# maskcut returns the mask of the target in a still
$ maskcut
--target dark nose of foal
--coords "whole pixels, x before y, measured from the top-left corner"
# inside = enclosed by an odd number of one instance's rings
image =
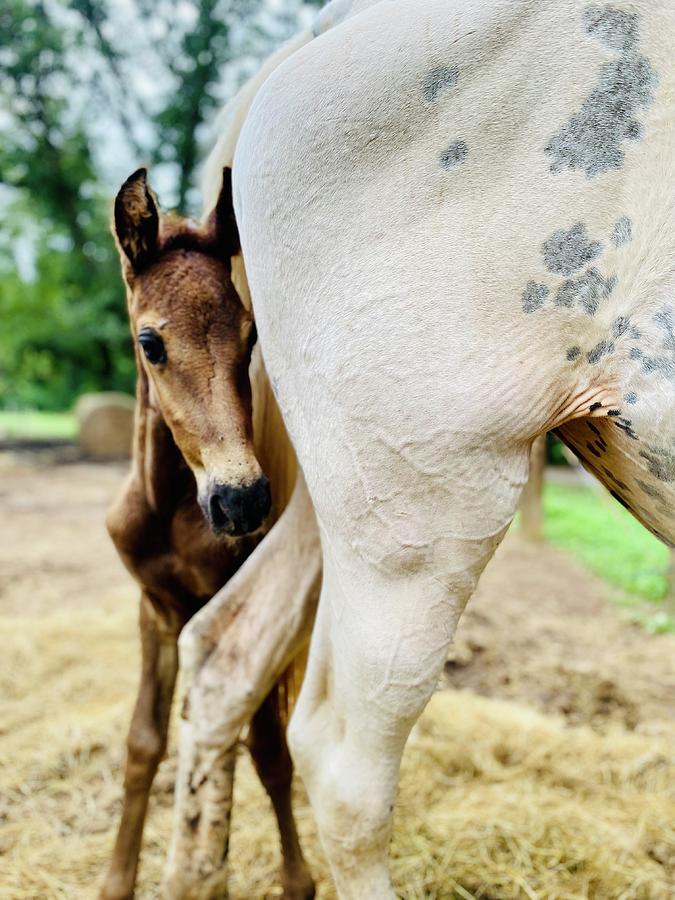
[[[229,535],[242,535],[255,531],[263,522],[269,513],[271,505],[271,495],[269,482],[266,476],[262,476],[251,484],[235,486],[229,485],[213,485],[210,491],[207,504],[207,518],[214,532]]]

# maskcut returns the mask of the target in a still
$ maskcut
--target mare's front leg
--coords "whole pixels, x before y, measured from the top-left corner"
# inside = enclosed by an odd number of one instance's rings
[[[140,608],[140,628],[142,651],[142,665],[140,685],[128,735],[122,815],[109,868],[100,895],[102,900],[123,900],[133,897],[143,830],[151,786],[159,764],[165,753],[170,713],[178,666],[177,640],[183,621],[174,613],[165,613],[153,604],[147,593],[142,592]]]
[[[259,777],[269,796],[273,806],[278,825],[282,851],[281,881],[285,900],[311,900],[315,895],[315,886],[301,849],[292,807],[292,790],[293,766],[286,739],[284,713],[280,707],[280,685],[276,684],[252,719],[247,743]]]
[[[313,509],[300,474],[290,502],[273,528],[229,582],[188,625],[180,638],[180,659],[185,688],[173,837],[163,885],[165,898],[199,898],[224,897],[226,889],[226,864],[235,747],[240,733],[308,639],[314,617],[321,576],[321,552]]]

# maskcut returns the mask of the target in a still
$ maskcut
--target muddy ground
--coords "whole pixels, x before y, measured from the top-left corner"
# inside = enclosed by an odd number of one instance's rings
[[[110,846],[118,809],[125,726],[131,709],[138,665],[135,625],[137,590],[118,560],[102,525],[105,511],[124,474],[125,466],[71,462],[56,464],[42,455],[0,454],[0,629],[5,652],[0,663],[0,751],[3,795],[0,801],[0,897],[93,897]],[[464,692],[447,703],[466,703],[502,728],[511,715],[516,730],[534,722],[546,731],[549,719],[563,745],[571,734],[613,743],[635,739],[636,759],[653,752],[659,760],[675,735],[675,638],[650,634],[628,621],[609,599],[610,589],[571,560],[546,545],[532,546],[510,534],[487,571],[462,623],[444,675],[444,685]],[[407,897],[611,897],[613,888],[600,875],[578,880],[576,869],[549,881],[533,870],[516,875],[458,879],[416,870],[414,890],[401,889]],[[635,859],[638,873],[616,897],[672,897],[673,851],[659,824]],[[155,897],[170,815],[173,763],[170,758],[160,769],[154,812],[149,822],[140,897]],[[274,838],[269,838],[265,874],[247,875],[246,852],[234,874],[242,897],[279,896],[274,883]],[[311,816],[301,800],[301,827],[311,829]],[[247,844],[245,817],[240,818],[244,837],[233,840],[233,850]],[[423,738],[435,724],[422,726]]]

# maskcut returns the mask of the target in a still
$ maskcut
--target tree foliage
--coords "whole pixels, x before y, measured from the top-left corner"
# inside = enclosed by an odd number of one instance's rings
[[[250,0],[134,0],[132,15],[113,0],[4,0],[0,7],[0,210],[3,222],[0,238],[0,407],[66,408],[82,390],[133,388],[133,365],[124,297],[115,249],[109,230],[110,204],[117,185],[138,163],[151,163],[164,202],[188,212],[196,212],[195,177],[208,125],[218,108],[265,54],[295,29],[307,5],[300,0],[287,0],[285,6]]]

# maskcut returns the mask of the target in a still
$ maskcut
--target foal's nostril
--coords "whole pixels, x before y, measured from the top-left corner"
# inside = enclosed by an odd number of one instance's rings
[[[208,502],[208,518],[214,531],[234,535],[246,534],[257,530],[268,515],[271,507],[271,495],[269,482],[266,476],[262,476],[251,484],[238,486],[218,485],[212,489]]]
[[[270,511],[271,505],[271,494],[269,481],[263,474],[248,490],[248,498],[249,514],[252,519],[259,517],[258,526],[266,518]]]
[[[224,531],[230,533],[234,530],[234,525],[228,511],[225,497],[216,489],[210,496],[208,506],[209,518],[212,526],[215,531]]]
[[[269,513],[271,505],[271,497],[269,481],[265,476],[261,476],[258,480],[237,490],[235,501],[231,514],[235,520],[239,533],[248,533],[258,529]]]

